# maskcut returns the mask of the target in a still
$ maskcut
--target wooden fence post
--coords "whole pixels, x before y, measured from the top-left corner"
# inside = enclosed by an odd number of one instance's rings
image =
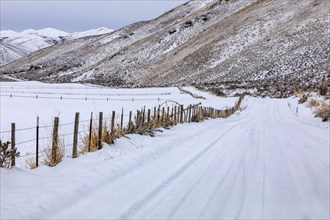
[[[129,112],[129,118],[128,129],[129,133],[131,129],[131,121],[132,115],[132,111]]]
[[[167,123],[168,123],[170,114],[170,107],[168,105],[167,109],[167,113],[166,118]]]
[[[162,110],[162,115],[161,122],[161,126],[164,126],[165,118],[165,107],[163,107]]]
[[[171,112],[171,116],[170,119],[173,123],[174,112],[174,109],[172,104]]]
[[[150,125],[150,117],[151,111],[152,110],[148,109],[147,118],[147,123],[149,127]]]
[[[93,116],[93,112],[91,112],[90,123],[89,129],[89,133],[88,148],[88,152],[92,151],[91,150],[91,144],[92,132],[92,128],[93,118],[92,120]]]
[[[98,150],[102,149],[102,135],[103,119],[103,112],[99,112],[99,123],[98,138]]]
[[[39,117],[37,117],[36,124],[36,167],[38,167],[39,155]]]
[[[137,128],[140,127],[140,112],[141,111],[137,110],[136,117],[136,126]]]
[[[183,119],[184,107],[185,106],[181,105],[180,118],[180,123],[183,123]]]
[[[189,105],[189,108],[188,119],[189,124],[191,121],[191,111],[192,105]]]
[[[144,126],[145,122],[145,107],[144,105],[142,116],[142,126]]]
[[[114,132],[115,121],[115,111],[112,111],[111,127],[111,135],[113,138],[115,131]]]
[[[154,107],[154,120],[156,120],[156,107]]]
[[[52,143],[52,165],[55,165],[57,159],[56,156],[57,158],[58,144],[58,134],[59,122],[59,118],[57,117],[55,117],[54,120],[53,132]]]
[[[174,109],[174,123],[176,126],[177,122],[177,106],[175,106]]]
[[[16,145],[15,138],[15,123],[11,123],[11,150],[15,150]],[[16,155],[12,154],[11,159],[11,165],[12,167],[15,166],[15,156]]]
[[[159,105],[157,112],[157,123],[159,127],[160,117],[160,107]]]
[[[73,149],[72,158],[76,158],[78,156],[77,152],[78,138],[79,121],[79,112],[75,113],[74,131],[73,144]]]
[[[124,113],[123,115],[124,112],[124,108],[122,108],[121,116],[121,120],[120,127],[122,133],[123,131],[123,117]]]

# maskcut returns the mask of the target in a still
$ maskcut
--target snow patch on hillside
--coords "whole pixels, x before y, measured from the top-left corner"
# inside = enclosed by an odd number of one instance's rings
[[[17,32],[10,30],[4,30],[0,32],[0,66],[4,65],[30,53],[44,48],[48,47],[70,40],[74,39],[88,36],[92,36],[104,34],[112,32],[113,30],[103,27],[89,30],[82,32],[76,32],[72,34],[52,28],[46,28],[38,30],[32,29],[28,29],[21,32]]]

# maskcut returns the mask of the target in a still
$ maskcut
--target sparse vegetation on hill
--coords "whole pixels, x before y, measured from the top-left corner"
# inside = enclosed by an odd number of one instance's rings
[[[328,30],[330,23],[328,17],[329,1],[302,0],[281,1],[237,0],[222,1],[214,0],[212,1],[191,1],[174,9],[151,21],[133,24],[109,34],[98,36],[73,40],[53,47],[41,50],[0,68],[0,73],[27,80],[38,80],[46,82],[84,82],[110,86],[131,87],[168,86],[191,84],[211,88],[215,88],[219,91],[237,90],[254,91],[252,95],[264,97],[289,97],[295,90],[302,89],[326,94],[329,78],[328,68],[330,49]],[[37,65],[42,68],[30,68]]]

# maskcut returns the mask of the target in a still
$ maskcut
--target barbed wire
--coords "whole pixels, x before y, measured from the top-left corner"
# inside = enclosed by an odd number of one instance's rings
[[[15,129],[15,132],[17,132],[29,130],[35,129],[37,127],[26,127],[28,128]]]
[[[73,98],[67,97],[59,97],[41,96],[37,96],[39,95],[33,96],[15,95],[9,94],[11,95],[5,95],[1,94],[0,96],[4,97],[17,98],[24,98],[43,99],[51,99],[70,100],[77,100],[96,101],[133,101],[131,102],[138,101],[166,101],[166,99],[154,98],[155,99],[139,98],[126,98],[120,99],[106,98],[96,98],[80,97],[82,98],[77,97]]]
[[[51,139],[53,137],[47,136],[49,137],[40,137],[37,139],[42,140],[47,139]]]
[[[28,140],[22,141],[14,144],[19,145],[26,143],[33,142],[31,141],[36,141],[36,139],[32,139]]]
[[[39,129],[42,128],[40,129],[45,128],[50,128],[54,126],[52,125],[42,125],[44,126],[39,126]]]
[[[87,96],[132,96],[164,96],[171,95],[171,92],[159,93],[116,93],[118,94],[110,93],[87,93],[81,92],[83,93],[64,92],[46,92],[34,91],[36,92],[28,91],[30,92],[22,91],[5,90],[1,90],[0,89],[1,93],[20,94],[33,94],[37,95],[41,94],[52,95],[65,95],[72,96],[70,95]]]
[[[75,124],[75,122],[68,122],[70,123],[59,124],[60,128],[62,126],[65,126]]]
[[[64,137],[72,135],[74,135],[74,132],[70,133],[68,133],[59,135],[60,137]]]
[[[37,154],[36,152],[34,153],[28,153],[25,155],[20,155],[19,157],[25,158],[23,157],[33,156]],[[46,151],[50,149],[45,149],[43,150],[39,150],[38,153],[39,155],[40,153],[39,157],[41,157],[41,154],[46,152]]]

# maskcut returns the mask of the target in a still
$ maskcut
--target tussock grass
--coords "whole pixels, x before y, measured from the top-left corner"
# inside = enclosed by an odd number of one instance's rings
[[[41,159],[42,164],[44,164],[51,167],[55,166],[62,161],[62,157],[63,158],[65,154],[65,150],[64,141],[59,139],[57,149],[55,153],[55,158],[53,158],[53,155],[52,148],[51,144],[44,149],[43,148],[42,161]]]
[[[301,104],[305,103],[308,99],[308,95],[307,94],[303,94],[298,101],[299,104]]]
[[[27,159],[26,157],[25,163],[25,167],[28,169],[33,169],[37,168],[36,162],[36,158],[34,157],[28,157]]]
[[[299,90],[295,90],[293,93],[293,95],[297,97],[303,94],[305,91],[301,89],[297,89]]]
[[[322,121],[329,121],[330,117],[330,108],[329,99],[328,101],[324,101],[322,102],[320,107],[319,108],[315,110],[315,113],[314,111],[316,117],[318,117],[322,118]]]
[[[308,100],[307,107],[313,108],[311,107],[316,107],[320,106],[320,102],[319,101],[315,99],[311,99],[309,102]]]

